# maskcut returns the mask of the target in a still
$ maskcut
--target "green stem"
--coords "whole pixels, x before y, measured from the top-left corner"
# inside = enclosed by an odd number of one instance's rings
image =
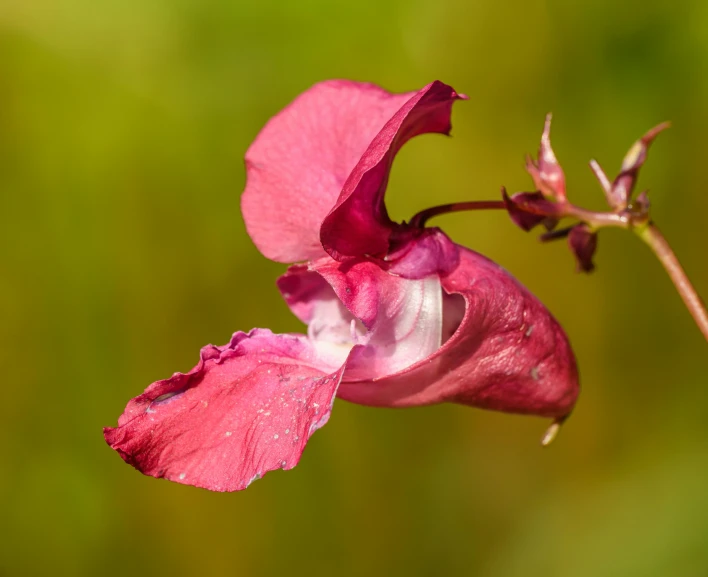
[[[696,323],[706,339],[708,341],[708,312],[705,305],[691,283],[673,251],[664,237],[652,222],[645,227],[634,229],[638,235],[653,251],[664,267]]]

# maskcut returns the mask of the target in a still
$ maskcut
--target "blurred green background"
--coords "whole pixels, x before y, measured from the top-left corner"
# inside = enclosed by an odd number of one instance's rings
[[[201,345],[226,343],[233,331],[267,326],[278,332],[302,330],[275,290],[274,280],[285,268],[262,258],[247,237],[239,210],[244,152],[266,120],[317,80],[340,77],[376,82],[393,91],[414,90],[438,77],[471,97],[454,108],[454,138],[422,137],[405,146],[394,167],[387,203],[398,220],[439,202],[497,198],[501,183],[516,191],[531,187],[522,167],[523,153],[535,151],[546,111],[555,112],[554,142],[576,203],[600,209],[605,201],[585,162],[594,156],[613,174],[630,144],[648,128],[668,118],[675,124],[653,147],[639,186],[650,187],[654,214],[702,295],[708,295],[706,135],[708,131],[708,3],[656,0],[490,1],[361,0],[357,2],[253,0],[3,0],[0,4],[0,356],[3,384],[0,426],[0,575],[470,575],[482,577],[708,576],[708,374],[706,345],[660,266],[640,241],[621,231],[602,232],[595,275],[579,276],[564,243],[543,247],[498,213],[452,215],[436,220],[454,239],[499,261],[543,300],[565,326],[576,350],[585,386],[575,413],[551,449],[539,448],[545,421],[450,406],[394,411],[337,403],[329,426],[314,436],[296,470],[272,473],[242,493],[218,494],[143,477],[104,444],[100,428],[115,423],[127,400],[153,381],[194,366]]]

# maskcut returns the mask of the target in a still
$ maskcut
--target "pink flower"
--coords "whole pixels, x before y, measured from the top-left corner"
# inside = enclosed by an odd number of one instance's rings
[[[307,325],[307,334],[274,334],[264,328],[235,334],[227,346],[202,348],[199,364],[191,371],[154,383],[129,403],[116,428],[105,428],[105,439],[126,461],[148,475],[219,491],[241,490],[270,470],[295,467],[310,436],[328,421],[335,397],[366,405],[389,407],[417,406],[448,401],[508,412],[532,414],[563,420],[571,410],[578,393],[577,368],[564,331],[539,301],[497,264],[451,241],[441,230],[390,221],[383,199],[393,158],[405,141],[422,133],[449,133],[452,103],[464,97],[437,81],[414,93],[391,94],[374,85],[331,80],[314,86],[268,122],[246,155],[247,185],[241,203],[250,238],[268,259],[293,264],[277,283],[292,312]]]

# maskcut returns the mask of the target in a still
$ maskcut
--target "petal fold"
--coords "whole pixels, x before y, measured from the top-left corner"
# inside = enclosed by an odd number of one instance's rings
[[[397,112],[415,93],[392,94],[375,85],[342,80],[333,80],[317,84],[302,94],[266,124],[246,154],[247,182],[241,201],[242,211],[249,235],[263,255],[275,261],[289,263],[319,258],[324,254],[320,240],[320,228],[322,221],[335,205],[345,183],[375,137]]]
[[[414,94],[390,119],[373,140],[347,179],[336,203],[322,224],[321,235],[322,245],[333,258],[340,260],[347,256],[384,256],[388,253],[390,236],[397,227],[389,218],[384,203],[384,196],[393,159],[403,144],[415,136],[426,133],[436,133],[449,134],[451,127],[451,109],[455,100],[467,98],[455,92],[453,88],[436,80]]]
[[[310,436],[327,422],[336,391],[345,366],[332,367],[329,361],[320,357],[304,336],[296,335],[276,335],[267,330],[255,329],[249,333],[236,333],[229,344],[222,347],[203,347],[199,364],[187,374],[176,373],[171,378],[152,383],[143,394],[130,401],[116,428],[104,428],[105,441],[127,462],[145,474],[216,491],[234,491],[243,489],[270,470],[291,469],[297,464]]]
[[[308,267],[292,267],[279,281],[279,286],[290,307],[308,326],[308,333],[322,354],[335,355],[335,349],[345,347],[347,354],[353,346],[358,345],[348,359],[344,380],[372,379],[396,373],[433,354],[440,347],[443,336],[443,292],[437,274],[418,279],[408,279],[386,272],[377,260],[353,259],[343,263],[326,257],[314,262]]]
[[[419,279],[432,274],[444,277],[459,266],[459,255],[457,247],[439,228],[432,227],[423,229],[408,229],[396,235],[392,239],[391,251],[386,257],[382,267],[390,273],[410,279]]]

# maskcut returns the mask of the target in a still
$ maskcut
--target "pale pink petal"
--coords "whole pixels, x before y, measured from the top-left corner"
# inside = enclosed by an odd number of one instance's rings
[[[356,319],[336,295],[325,279],[320,275],[311,271],[307,265],[295,265],[290,267],[287,272],[278,279],[277,285],[291,310],[302,322],[308,325],[308,335],[314,340],[325,340],[337,343],[351,342],[351,323]]]
[[[116,428],[105,428],[104,433],[107,442],[126,461],[145,474],[216,491],[232,491],[244,489],[254,480],[275,469],[291,469],[297,464],[310,435],[327,422],[335,394],[344,370],[343,366],[333,367],[319,356],[307,340],[299,335],[274,335],[270,331],[256,329],[249,334],[236,333],[229,344],[222,347],[208,346],[202,349],[200,361],[193,371],[151,384],[143,394],[130,401]]]
[[[452,297],[462,297],[466,305],[464,316],[453,335],[433,354],[397,374],[351,383],[346,374],[338,393],[339,397],[361,404],[397,407],[424,405],[448,401],[490,409],[552,417],[565,416],[570,412],[579,392],[577,366],[568,340],[558,323],[541,303],[501,267],[477,253],[458,246],[460,260],[457,269],[441,279],[442,288]],[[443,319],[444,327],[454,327],[460,315],[459,302],[450,300],[443,313],[456,318]]]
[[[390,119],[373,140],[348,178],[334,207],[322,224],[321,238],[323,246],[333,257],[339,260],[346,256],[384,256],[388,253],[390,236],[397,227],[389,218],[384,203],[384,197],[390,169],[395,155],[404,143],[416,135],[427,133],[449,133],[451,126],[450,118],[453,101],[467,97],[458,94],[449,86],[436,80],[413,95]]]
[[[305,294],[296,289],[297,282],[307,287],[312,281],[309,276],[321,277],[326,283],[318,297],[324,302],[339,302],[344,305],[341,315],[320,305],[312,309],[314,314],[306,320],[310,327],[329,324],[340,327],[338,344],[347,346],[362,345],[349,356],[344,379],[368,379],[397,372],[433,354],[441,346],[443,327],[443,294],[438,275],[430,275],[421,279],[408,279],[387,273],[375,261],[361,260],[342,263],[327,257],[310,264],[310,272],[292,271],[280,282],[281,290],[287,287],[286,300],[295,311],[300,307],[297,301]],[[326,335],[331,339],[330,334],[320,330],[315,338]]]
[[[269,259],[289,263],[313,259],[323,255],[320,239],[320,224],[335,205],[346,180],[380,130],[415,93],[392,94],[374,85],[341,80],[318,83],[295,100],[267,123],[246,154],[247,182],[242,198],[242,210],[248,232],[259,250]]]

